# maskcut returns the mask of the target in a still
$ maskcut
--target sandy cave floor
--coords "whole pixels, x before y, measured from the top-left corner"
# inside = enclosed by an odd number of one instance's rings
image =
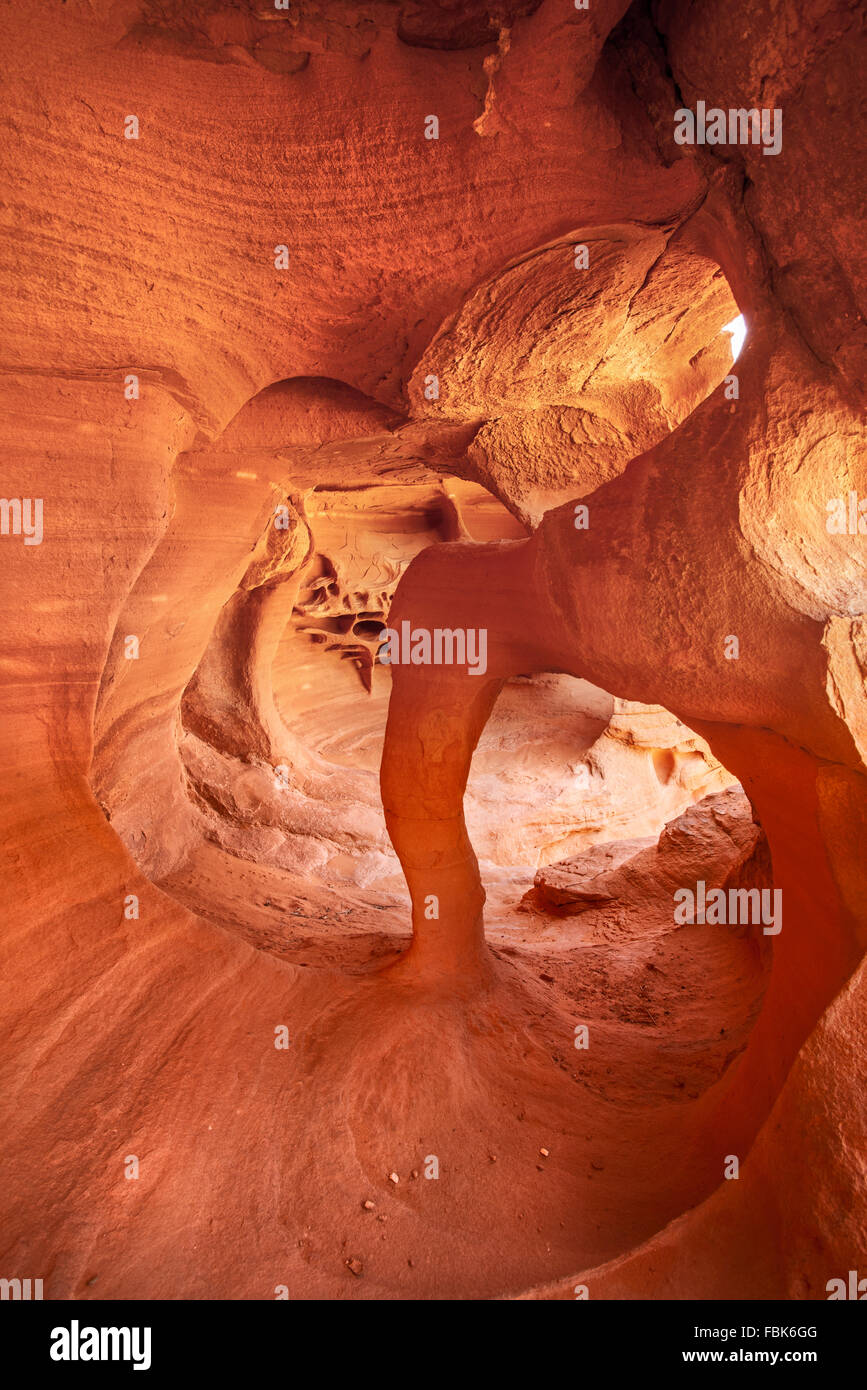
[[[555,920],[498,906],[488,925],[492,970],[483,987],[409,987],[401,982],[400,954],[408,943],[405,909],[384,907],[366,914],[335,906],[330,893],[297,912],[296,883],[281,872],[223,856],[224,926],[235,932],[243,921],[247,939],[282,962],[287,984],[278,1019],[289,1028],[290,1046],[260,1065],[281,1070],[284,1104],[271,1132],[249,1133],[249,1101],[229,1109],[218,1074],[212,1077],[213,1119],[204,1105],[199,1130],[188,1132],[200,1168],[209,1145],[237,1155],[239,1166],[270,1165],[275,1175],[268,1223],[259,1215],[255,1259],[248,1253],[233,1296],[255,1297],[279,1269],[293,1298],[487,1297],[515,1293],[606,1261],[642,1241],[718,1184],[725,1155],[703,1134],[703,1096],[743,1048],[761,1002],[765,976],[757,947],[719,927],[683,926],[618,909]],[[192,1203],[202,1230],[202,1268],[214,1264],[207,1246],[208,1222],[219,1222],[224,1196],[198,1189]],[[195,895],[195,872],[186,881],[163,884],[179,897]],[[574,1048],[575,1026],[589,1024],[590,1047]],[[423,1177],[431,1154],[439,1161],[439,1179]],[[261,1050],[261,1033],[250,1021],[249,1046]],[[205,850],[194,871],[212,875]]]

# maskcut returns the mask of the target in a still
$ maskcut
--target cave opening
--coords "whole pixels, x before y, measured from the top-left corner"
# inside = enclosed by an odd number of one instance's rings
[[[124,759],[117,758],[118,720],[130,739],[131,668],[108,666],[100,704],[93,784],[113,824],[153,881],[191,910],[304,975],[299,1006],[312,1036],[334,1029],[326,1067],[351,1069],[358,1039],[383,1092],[386,1134],[407,1125],[406,1099],[388,1080],[393,1046],[402,1049],[401,1076],[410,1068],[427,1077],[422,1132],[440,1107],[484,1112],[504,1171],[515,1173],[528,1111],[508,1098],[538,1088],[546,1137],[563,1146],[562,1199],[578,1215],[594,1182],[593,1218],[553,1224],[550,1200],[524,1192],[561,1270],[608,1257],[647,1236],[712,1187],[715,1150],[709,1138],[719,1085],[746,1047],[767,983],[771,945],[749,924],[674,923],[673,894],[682,881],[738,885],[765,850],[747,798],[705,739],[660,705],[623,698],[567,669],[518,669],[499,684],[472,748],[460,808],[484,887],[489,986],[440,996],[433,981],[412,980],[405,854],[396,854],[379,783],[394,678],[380,654],[396,592],[420,559],[503,552],[531,541],[540,513],[575,495],[593,500],[606,479],[626,475],[638,447],[674,428],[724,380],[730,357],[720,325],[731,302],[718,268],[680,247],[671,253],[691,304],[653,309],[631,295],[641,349],[601,386],[581,378],[576,405],[546,404],[546,374],[517,415],[488,422],[432,419],[419,428],[342,383],[313,380],[278,382],[248,404],[216,446],[179,460],[166,556],[199,526],[197,498],[228,470],[247,521],[246,544],[216,532],[196,539],[201,565],[225,568],[221,588],[168,681],[157,719],[152,701],[143,707]],[[554,411],[569,425],[570,468],[513,497],[492,470],[503,440]],[[633,1155],[653,1148],[665,1155],[666,1178],[608,1168],[623,1139],[625,1113]],[[630,401],[654,390],[661,406],[650,437],[629,433]],[[138,614],[167,589],[160,549],[139,580]],[[423,855],[447,869],[454,850],[422,826]],[[506,1026],[518,1040],[500,1061],[483,1039]],[[429,925],[451,908],[433,891],[421,896]],[[437,1055],[452,1058],[451,1079],[430,1072],[433,1038]],[[321,1086],[320,1062],[312,1059],[305,1084]],[[671,295],[671,271],[662,262],[661,278],[660,294]],[[611,412],[612,391],[622,397],[623,423]]]
[[[858,1273],[867,1228],[865,1006],[867,765],[863,259],[860,250],[858,6],[734,6],[721,0],[433,0],[429,4],[143,3],[3,7],[8,180],[3,392],[8,428],[0,653],[8,921],[4,941],[2,1294],[34,1284],[55,1299],[526,1299],[820,1299]],[[785,113],[785,140],[679,144],[684,111],[751,112]],[[409,635],[410,661],[382,663],[387,630]]]

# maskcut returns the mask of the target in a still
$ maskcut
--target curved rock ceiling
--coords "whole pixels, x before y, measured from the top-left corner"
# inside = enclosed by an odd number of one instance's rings
[[[867,1116],[864,1111],[867,911],[867,468],[864,460],[863,11],[837,0],[810,7],[675,0],[596,0],[587,11],[556,3],[160,3],[6,7],[4,286],[3,721],[7,911],[3,941],[4,1276],[42,1275],[53,1299],[220,1298],[442,1298],[605,1299],[826,1299],[827,1280],[863,1264],[867,1233]],[[674,111],[698,106],[782,111],[783,146],[677,144]],[[726,326],[742,316],[748,332],[736,363]]]

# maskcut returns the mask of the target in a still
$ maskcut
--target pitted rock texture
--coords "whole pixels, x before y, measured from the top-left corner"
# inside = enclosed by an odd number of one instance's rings
[[[296,1299],[569,1298],[582,1282],[594,1298],[818,1298],[867,1251],[867,1119],[863,1108],[867,919],[867,523],[864,436],[864,12],[857,5],[665,0],[499,3],[159,3],[49,3],[0,14],[6,72],[2,399],[6,428],[0,617],[3,877],[0,1276],[44,1279],[48,1298],[271,1298],[280,1284]],[[675,143],[674,111],[697,104],[783,110],[782,150]],[[782,928],[676,921],[673,895],[698,883],[782,893]],[[486,632],[486,666],[382,664],[381,631],[402,626]],[[13,500],[41,499],[42,541],[25,545]],[[725,326],[741,314],[748,338],[735,364]]]

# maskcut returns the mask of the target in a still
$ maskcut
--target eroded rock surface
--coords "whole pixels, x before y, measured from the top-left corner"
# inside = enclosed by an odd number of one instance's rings
[[[648,906],[660,898],[667,900],[691,878],[715,889],[743,876],[761,887],[763,878],[754,871],[760,855],[764,855],[765,841],[760,827],[754,822],[747,797],[735,790],[706,798],[666,826],[657,842],[647,838],[605,842],[577,856],[550,865],[536,873],[533,889],[525,898],[526,907],[538,906],[541,910],[574,913],[627,900]],[[747,863],[753,872],[744,876]]]
[[[814,6],[598,0],[587,12],[554,3],[293,5],[291,13],[214,1],[72,5],[5,8],[6,104],[2,401],[8,430],[3,495],[43,503],[40,543],[9,523],[0,537],[4,884],[2,1276],[44,1277],[47,1298],[270,1298],[281,1284],[296,1298],[566,1297],[582,1281],[595,1297],[817,1298],[867,1250],[864,1085],[867,757],[864,404],[863,13],[840,0]],[[673,114],[697,103],[783,110],[783,147],[677,145]],[[782,893],[783,930],[674,919],[673,893],[698,881]],[[402,625],[486,632],[486,668],[381,663],[381,630]],[[741,313],[749,336],[735,365],[723,327]],[[741,1181],[722,1180],[730,1153],[741,1157]]]

